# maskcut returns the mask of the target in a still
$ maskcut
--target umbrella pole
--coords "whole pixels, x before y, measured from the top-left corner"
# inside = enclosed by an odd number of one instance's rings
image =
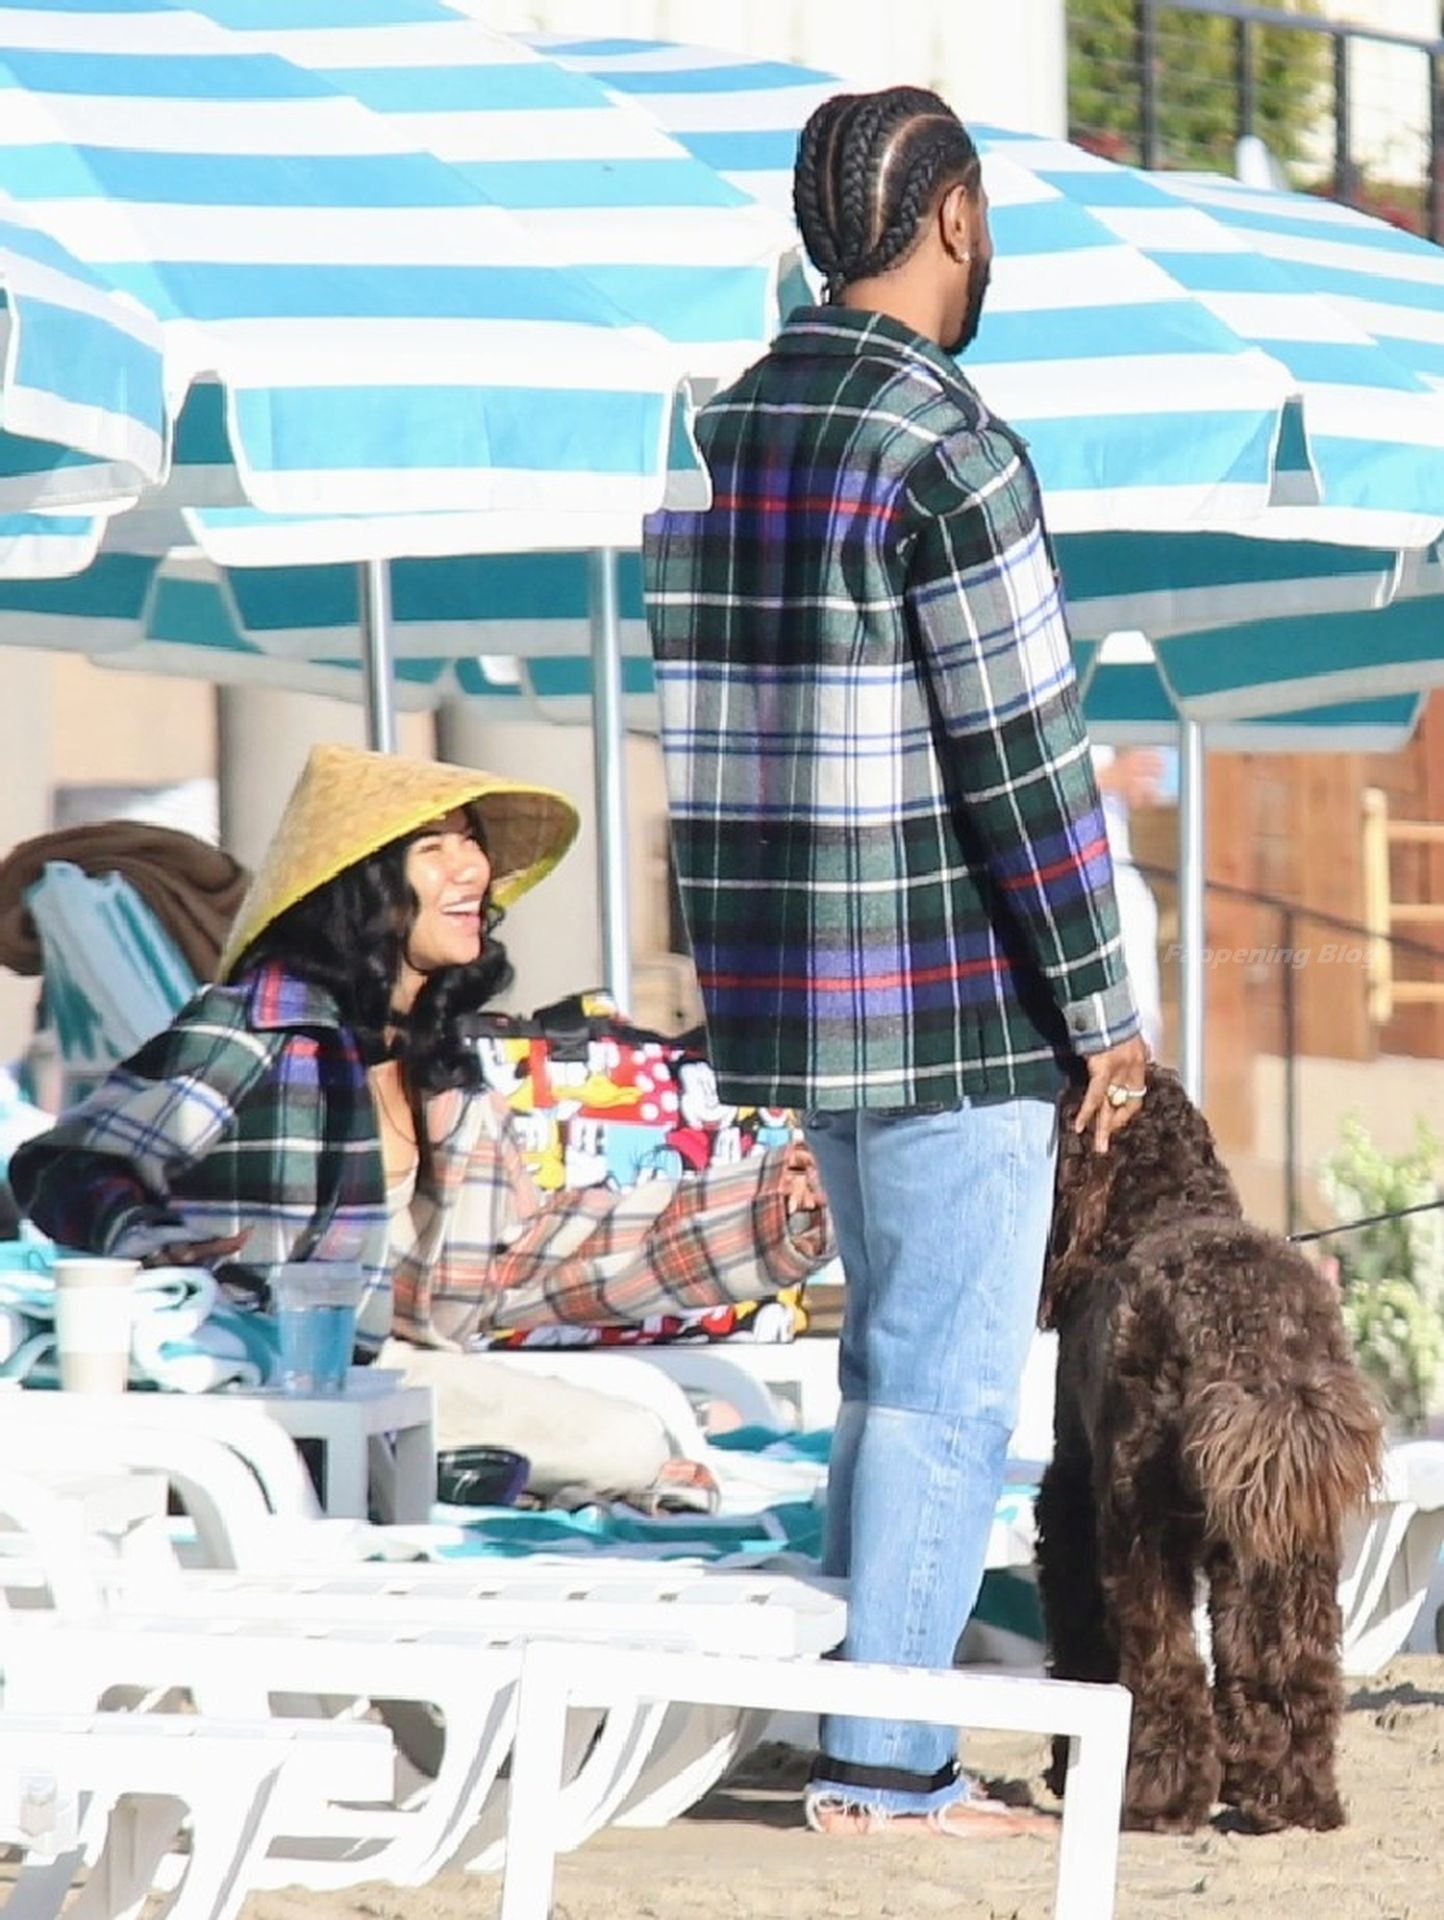
[[[1180,1067],[1184,1088],[1199,1106],[1204,1098],[1205,983],[1204,958],[1206,939],[1205,847],[1206,777],[1203,727],[1199,722],[1183,717],[1179,723],[1179,786],[1178,839],[1180,982]]]
[[[395,753],[397,741],[392,678],[391,611],[389,561],[369,560],[358,563],[358,590],[367,744],[374,751]]]
[[[601,938],[604,983],[623,1012],[631,1012],[631,974],[625,738],[622,715],[621,634],[617,556],[615,549],[601,549],[589,554],[589,590],[592,672],[594,767],[598,841]]]

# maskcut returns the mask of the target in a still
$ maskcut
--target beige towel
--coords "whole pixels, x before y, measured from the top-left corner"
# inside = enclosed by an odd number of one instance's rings
[[[402,1372],[408,1385],[430,1385],[436,1397],[436,1442],[439,1452],[469,1445],[495,1445],[523,1454],[532,1463],[527,1489],[543,1498],[564,1489],[587,1489],[599,1499],[652,1488],[671,1453],[659,1416],[620,1397],[543,1375],[529,1375],[525,1368],[498,1356],[449,1352],[392,1339],[384,1345],[375,1364]]]

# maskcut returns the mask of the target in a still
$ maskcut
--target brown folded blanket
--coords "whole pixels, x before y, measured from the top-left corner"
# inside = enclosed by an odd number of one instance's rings
[[[225,852],[184,831],[118,819],[45,833],[18,844],[0,865],[0,964],[22,975],[38,975],[43,969],[40,942],[23,896],[49,862],[67,861],[93,876],[119,872],[145,901],[201,982],[213,979],[226,934],[250,880],[247,870]]]

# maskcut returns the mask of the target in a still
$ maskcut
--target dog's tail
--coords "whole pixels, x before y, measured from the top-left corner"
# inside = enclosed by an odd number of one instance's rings
[[[1186,1414],[1184,1449],[1200,1488],[1208,1532],[1229,1544],[1243,1563],[1282,1565],[1306,1554],[1336,1552],[1343,1520],[1367,1501],[1382,1469],[1382,1434],[1379,1416],[1357,1371],[1345,1364],[1326,1364],[1304,1376],[1253,1386],[1228,1378],[1203,1386],[1192,1398]]]

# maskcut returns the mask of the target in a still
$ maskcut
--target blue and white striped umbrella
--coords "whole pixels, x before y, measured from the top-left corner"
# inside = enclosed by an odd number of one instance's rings
[[[148,590],[147,638],[137,643],[89,651],[94,664],[117,671],[196,679],[221,687],[258,686],[363,702],[366,697],[362,662],[354,650],[337,658],[278,658],[260,650],[233,626],[226,603],[213,580],[166,572]],[[484,703],[488,717],[508,721],[542,717],[515,660],[417,659],[396,660],[393,667],[394,706],[403,711],[430,711],[443,701],[459,699]],[[0,639],[4,638],[5,618],[0,615]],[[85,629],[75,627],[77,640]]]
[[[1433,538],[1438,464],[1444,445],[1444,249],[1401,229],[1334,201],[1309,195],[1257,190],[1226,178],[1164,174],[1149,177],[1213,239],[1221,233],[1233,244],[1196,247],[1183,222],[1150,250],[1156,259],[1246,337],[1258,340],[1293,376],[1300,398],[1308,473],[1295,473],[1278,491],[1272,517],[1298,536],[1418,546],[1407,525],[1412,518]],[[1125,233],[1132,223],[1121,213],[1114,216]]]
[[[348,641],[357,621],[354,568],[239,570],[217,578],[206,562],[108,554],[77,579],[0,585],[0,641],[63,648],[119,670],[179,675],[227,686],[265,685],[359,700],[365,697],[361,661]],[[428,710],[447,700],[484,701],[488,719],[591,723],[592,675],[586,555],[549,556],[547,595],[537,599],[538,568],[524,555],[393,564],[396,705],[407,710]],[[1085,708],[1095,739],[1120,745],[1169,739],[1184,715],[1208,720],[1210,745],[1234,751],[1393,751],[1413,736],[1424,698],[1414,692],[1278,713],[1264,694],[1253,717],[1217,717],[1217,687],[1239,669],[1233,651],[1247,646],[1248,629],[1209,634],[1185,653],[1181,688],[1141,634],[1115,633],[1103,642],[1075,641]],[[637,555],[623,555],[619,567],[623,722],[632,731],[656,732],[658,717]],[[307,592],[319,625],[296,625],[295,602]]]
[[[1217,624],[1219,595],[1203,587],[1195,599],[1187,572],[1150,588],[1145,557],[1166,558],[1162,537],[1112,535],[1059,541],[1075,638],[1082,658],[1140,609],[1165,673],[1165,698],[1175,715],[1215,725],[1416,692],[1444,682],[1444,570],[1435,558],[1343,549],[1322,611]],[[177,581],[205,581],[184,637],[201,645],[207,624],[216,628],[215,646],[278,662],[359,664],[360,587],[355,566],[343,563],[218,569],[200,554],[160,556],[106,549],[85,572],[56,579],[0,580],[0,642],[100,654],[125,652],[168,638],[158,609],[177,606]],[[588,554],[574,553],[475,555],[396,560],[390,564],[391,653],[399,664],[513,654],[529,661],[581,659],[593,643]],[[1307,589],[1308,549],[1196,535],[1198,580],[1204,583],[1211,556],[1234,560],[1236,608],[1247,615],[1255,590],[1235,546],[1269,572],[1269,557],[1293,554]],[[650,659],[639,554],[625,551],[617,557],[618,647],[625,662]],[[1134,594],[1118,596],[1111,589],[1135,542],[1141,550]],[[427,705],[460,684],[432,677]]]
[[[360,616],[357,568],[346,564],[219,570],[198,553],[157,555],[105,550],[82,573],[56,578],[0,579],[0,643],[102,656],[125,654],[136,665],[139,647],[178,644],[195,649],[202,662],[207,650],[278,663],[360,662],[356,639]],[[400,666],[502,654],[533,660],[582,660],[591,645],[591,617],[587,554],[474,555],[390,563],[393,653]],[[640,555],[618,555],[621,650],[629,662],[651,658],[642,597]]]
[[[1210,533],[1118,532],[1058,536],[1054,543],[1067,597],[1070,629],[1076,639],[1097,641],[1117,631],[1140,630],[1161,642],[1170,636],[1286,614],[1299,617],[1328,612],[1364,613],[1387,605],[1417,571],[1416,556],[1390,549]]]
[[[1250,190],[1221,179],[1146,173],[1118,166],[1065,142],[976,126],[999,254],[982,330],[967,360],[987,398],[1030,439],[1058,531],[1208,525],[1381,547],[1425,544],[1444,526],[1439,474],[1444,455],[1444,253],[1388,225],[1311,196]],[[688,150],[776,208],[788,205],[797,131],[809,112],[841,83],[813,70],[654,42],[551,36],[533,44],[643,106]],[[1247,400],[1262,358],[1289,402],[1288,435],[1257,442],[1258,415]],[[1249,526],[1266,505],[1321,508],[1305,524],[1276,512]],[[1260,467],[1273,483],[1258,495]]]
[[[199,11],[221,21],[247,46],[263,48],[361,102],[407,147],[437,156],[499,207],[519,217],[544,257],[571,266],[674,348],[677,372],[695,377],[729,378],[746,366],[777,323],[779,273],[793,269],[797,246],[790,217],[770,211],[669,137],[655,118],[613,95],[602,83],[486,26],[492,6],[470,8],[443,0],[369,0],[364,9],[327,0],[289,0],[284,8],[241,10],[223,0],[187,0]]]
[[[1221,523],[1285,525],[1266,503],[1282,487],[1314,486],[1306,404],[1344,403],[1358,386],[1304,394],[1298,370],[1271,354],[1279,326],[1258,320],[1268,302],[1240,302],[1189,268],[1204,241],[1239,264],[1238,238],[1159,184],[1058,143],[984,133],[1000,258],[984,330],[971,358],[986,393],[1029,434],[1046,484],[1054,529],[1193,528]],[[798,122],[837,82],[809,70],[661,46],[551,40],[530,60],[434,0],[374,0],[361,25],[323,0],[298,0],[281,25],[215,1],[208,28],[255,48],[316,86],[349,88],[350,103],[401,140],[423,144],[472,187],[491,193],[636,311],[660,311],[679,338],[699,311],[733,310],[676,236],[695,232],[709,256],[739,210],[715,204],[719,176],[775,201],[786,196]],[[224,564],[249,565],[292,557],[352,557],[358,531],[343,518],[320,526],[241,515],[191,517],[182,531]],[[1190,622],[1238,617],[1237,588],[1257,589],[1296,609],[1360,603],[1353,568],[1305,573],[1281,554],[1275,581],[1259,582],[1255,566],[1213,588],[1189,585]],[[367,534],[385,552],[443,552],[484,543],[444,515],[406,516],[402,497],[400,520],[371,522]],[[761,337],[778,254],[774,240],[767,267],[737,265],[752,340]],[[609,96],[626,156],[599,163],[577,159],[600,144]],[[1338,315],[1313,291],[1290,304],[1316,330],[1339,332]],[[1397,519],[1419,534],[1419,516],[1359,505],[1369,541]],[[1129,625],[1126,570],[1109,596],[1119,625]],[[504,514],[489,520],[484,545],[510,545]],[[643,259],[648,242],[666,232],[668,263]],[[1436,449],[1426,448],[1407,476],[1422,485]],[[154,20],[160,0],[123,0]],[[1259,322],[1259,340],[1239,331],[1249,317]],[[74,551],[57,558],[57,570],[84,560]],[[1437,395],[1410,411],[1425,422]],[[1440,493],[1425,517],[1437,529]],[[1296,527],[1293,551],[1310,552]],[[1422,379],[1407,367],[1388,378]]]
[[[163,478],[166,461],[165,405],[160,328],[148,314],[114,294],[96,273],[36,226],[21,208],[0,201],[0,512],[95,503],[124,503]],[[7,70],[0,56],[0,124],[7,110]]]
[[[1118,632],[1102,643],[1075,643],[1090,735],[1099,744],[1128,746],[1176,743],[1180,720],[1192,711],[1170,683],[1168,672],[1142,634]],[[1261,753],[1339,752],[1388,753],[1402,749],[1413,736],[1427,702],[1427,694],[1407,693],[1381,698],[1361,698],[1283,713],[1266,712],[1252,718],[1211,720],[1207,731],[1208,745],[1214,750]]]
[[[793,243],[787,229],[597,86],[430,0],[372,0],[362,8],[295,0],[284,9],[144,0],[0,0],[0,196],[161,323],[172,412],[181,413],[172,501],[205,502],[218,480],[232,498],[277,515],[344,515],[351,559],[408,550],[394,515],[448,514],[452,550],[517,548],[631,538],[686,440],[676,431],[679,376],[730,372],[771,328],[778,279]],[[633,207],[625,235],[612,235],[602,187],[636,195],[642,177],[668,183],[665,205]],[[607,238],[584,275],[569,260],[588,223]],[[499,159],[526,126],[531,146],[513,161]]]
[[[689,165],[776,201],[787,194],[798,123],[837,83],[812,71],[653,44],[553,41],[529,60],[432,0],[374,0],[361,25],[323,0],[298,0],[281,26],[213,0],[214,31],[241,17],[245,42],[320,84],[349,87],[401,137],[426,145],[498,193],[555,217],[553,243],[571,251],[616,218],[637,280],[666,306],[665,285],[640,260],[656,211],[627,226],[648,195],[701,220]],[[1071,445],[1081,461],[1091,433],[1112,431],[1108,379],[1156,396],[1172,372],[1195,398],[1260,361],[1210,312],[1173,283],[1141,307],[1128,293],[1144,280],[1158,292],[1159,258],[1200,282],[1241,269],[1237,241],[1220,230],[1199,255],[1202,214],[1172,198],[1172,179],[1133,175],[1062,145],[989,134],[988,162],[999,231],[997,289],[1006,347],[987,351],[992,312],[976,351],[982,385],[1017,376],[1022,418],[1048,479],[1047,444]],[[1403,567],[1397,549],[1131,529],[1058,535],[1074,630],[1085,639],[1137,625],[1157,640],[1274,614],[1371,611],[1394,597]],[[355,642],[358,587],[348,567],[243,576],[266,558],[349,561],[358,532],[351,518],[283,518],[240,509],[137,517],[110,529],[112,544],[157,552],[191,538],[232,570],[233,621],[257,646],[304,659],[344,655]],[[589,643],[584,560],[577,554],[499,574],[473,562],[397,563],[393,580],[397,654],[418,659],[479,651],[474,629],[503,608],[516,633],[487,641],[489,650],[523,654],[583,651]],[[1225,465],[1290,430],[1302,437],[1301,384],[1310,369],[1298,353],[1283,373],[1294,410],[1243,417],[1231,406],[1214,411],[1210,429],[1189,433],[1177,413],[1125,417],[1122,441],[1102,461],[1124,463],[1132,512],[1148,484],[1138,433],[1161,438],[1170,461],[1229,443]],[[422,555],[504,543],[507,518],[405,513],[365,523],[379,550]],[[1252,662],[1241,694],[1249,712],[1318,702],[1307,654],[1291,647],[1272,664]],[[1068,347],[1064,382],[1104,416],[1041,417],[1026,395],[1059,389],[1039,360],[1062,310]],[[1238,325],[1252,317],[1276,345],[1282,321],[1318,299],[1240,301],[1216,285],[1201,288]],[[51,520],[57,572],[80,565],[93,530]],[[627,156],[577,173],[574,155],[597,147],[602,124]],[[1374,662],[1366,649],[1350,684],[1331,661],[1329,699],[1362,693]],[[34,521],[14,535],[18,571],[41,572]],[[167,19],[157,0],[121,0],[125,21]],[[1391,664],[1402,675],[1432,672],[1410,640]],[[1392,320],[1387,344],[1428,329],[1417,310]],[[645,651],[639,605],[622,625],[623,648]],[[623,128],[609,125],[601,82],[627,103]],[[1392,258],[1394,230],[1350,219]],[[1064,484],[1061,493],[1080,509],[1090,496],[1106,522],[1110,501]],[[1228,712],[1226,687],[1204,690],[1210,718]],[[661,157],[646,145],[658,125],[678,142]],[[1235,226],[1272,197],[1250,194],[1235,208]],[[1182,330],[1196,351],[1186,366],[1169,350]],[[1413,272],[1437,251],[1403,244]],[[752,324],[761,327],[766,302],[753,284]],[[1170,492],[1155,473],[1150,515]],[[1096,365],[1076,357],[1083,339],[1094,342]],[[1298,237],[1286,233],[1273,244],[1297,254]],[[1243,659],[1242,639],[1215,657]],[[1215,187],[1185,182],[1195,198]],[[1049,487],[1055,525],[1060,491]]]
[[[980,130],[1000,252],[988,314],[970,360],[988,397],[1031,438],[1057,531],[1226,528],[1306,534],[1269,506],[1279,490],[1344,489],[1352,471],[1337,449],[1352,446],[1369,469],[1339,503],[1355,516],[1354,544],[1420,542],[1444,523],[1444,451],[1433,428],[1444,402],[1405,359],[1376,360],[1362,404],[1356,355],[1341,379],[1306,379],[1309,347],[1358,328],[1316,287],[1242,302],[1194,266],[1200,252],[1276,278],[1284,269],[1244,254],[1239,230],[1180,200],[1166,185],[1063,145]],[[670,329],[693,371],[715,371],[764,334],[782,243],[757,231],[758,209],[717,203],[742,184],[775,200],[786,185],[798,118],[837,84],[809,71],[653,46],[627,52],[613,43],[549,43],[546,60],[488,34],[436,0],[375,0],[361,19],[320,0],[260,16],[211,0],[212,19],[168,13],[158,0],[124,0],[115,37],[181,17],[229,50],[192,61],[210,86],[278,68],[301,100],[256,100],[248,150],[213,156],[211,198],[280,191],[298,167],[249,149],[314,116],[389,136],[428,195],[451,183],[451,223],[475,233],[477,219],[525,212],[534,250],[571,261],[623,311]],[[300,272],[313,296],[337,269],[356,277],[358,158],[306,154],[308,191],[329,204],[290,209],[292,234],[323,228]],[[456,286],[463,267],[440,268],[423,240],[434,205],[381,217],[366,204],[365,247],[405,246],[419,287]],[[188,529],[213,556],[246,565],[298,553],[307,533],[291,527],[226,527]],[[198,261],[176,245],[186,272],[140,277],[154,297],[235,284],[245,263]],[[1418,441],[1385,460],[1370,437],[1377,395],[1408,392],[1416,402],[1388,416]],[[455,529],[376,522],[370,532],[393,552],[440,551]],[[730,296],[705,266],[726,233],[745,235]],[[607,102],[609,86],[624,157],[597,161]],[[149,204],[141,210],[168,235],[197,210]],[[247,482],[253,502],[276,511],[279,478]],[[229,229],[234,207],[206,206],[207,233]],[[1292,360],[1278,349],[1282,305],[1298,338]],[[698,316],[716,315],[725,340],[700,341]],[[492,550],[511,544],[503,515],[487,529]],[[11,17],[74,20],[51,3]],[[416,498],[393,487],[384,509],[406,513]],[[1332,506],[1316,537],[1343,538]],[[156,169],[130,154],[141,192]],[[290,473],[287,513],[299,506],[300,479]],[[326,529],[333,554],[349,531],[344,524]],[[433,474],[428,506],[450,482]],[[109,73],[102,48],[86,67]],[[1355,437],[1334,431],[1342,409]],[[244,475],[254,450],[234,450]],[[229,334],[245,322],[227,310]],[[329,411],[311,396],[313,420]]]
[[[53,644],[66,636],[71,651],[88,652],[96,664],[117,670],[198,678],[219,686],[261,685],[360,701],[365,697],[362,666],[354,651],[333,657],[291,650],[281,655],[264,651],[237,626],[229,594],[203,567],[172,561],[156,573],[124,556],[104,587],[109,604],[129,603],[136,617],[106,626],[87,616],[81,582],[33,583],[34,609],[29,615],[0,609],[0,643],[26,632],[28,623],[51,616]],[[544,720],[554,724],[588,725],[592,717],[592,664],[581,652],[522,658],[498,654],[458,655],[452,646],[441,656],[413,655],[394,663],[396,704],[407,711],[429,710],[450,699],[483,704],[489,721]],[[629,656],[621,665],[622,720],[628,729],[656,733],[660,719],[650,651]],[[136,643],[132,635],[143,626],[148,637]]]

